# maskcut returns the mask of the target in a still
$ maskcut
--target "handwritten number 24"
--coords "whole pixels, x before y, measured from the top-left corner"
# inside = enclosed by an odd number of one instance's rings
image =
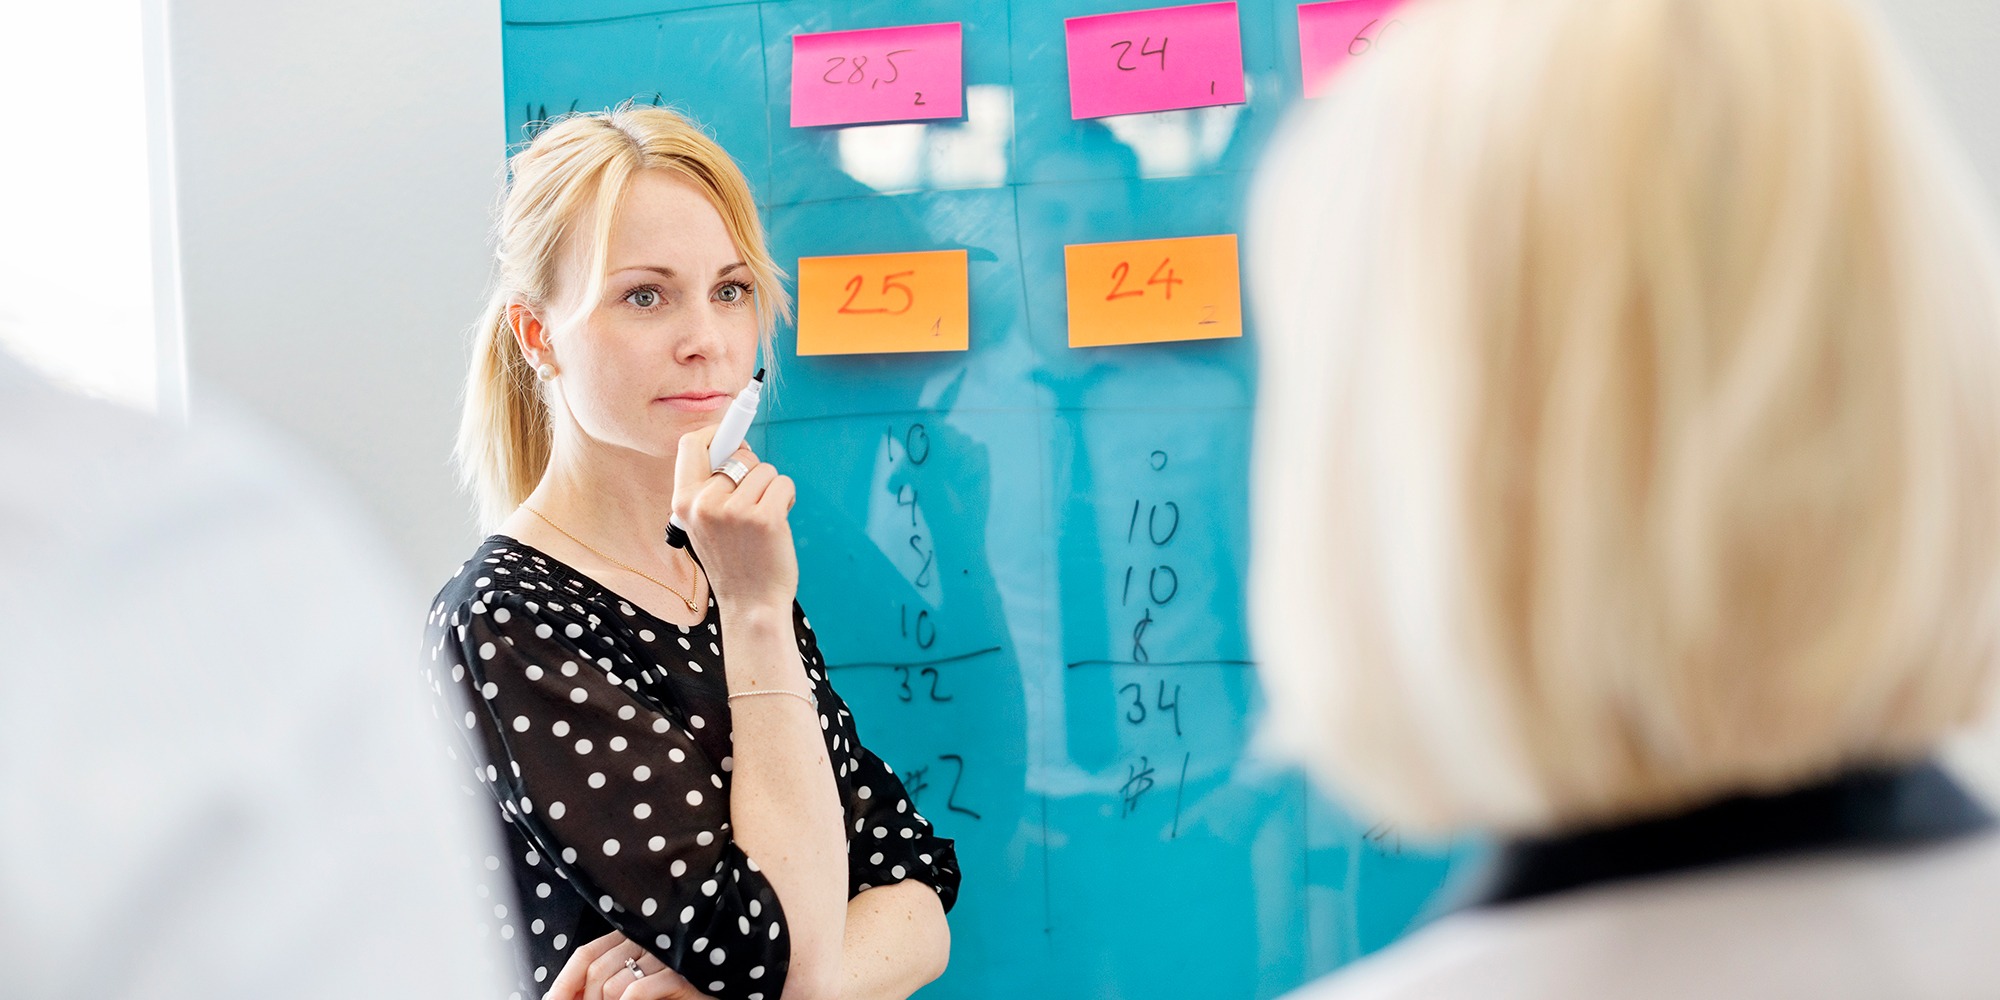
[[[1123,71],[1135,71],[1141,68],[1138,64],[1128,65],[1126,60],[1131,54],[1135,43],[1129,40],[1121,40],[1111,44],[1110,48],[1119,52],[1114,64],[1116,69]],[[1157,56],[1160,70],[1165,69],[1167,47],[1169,39],[1163,36],[1157,49],[1148,47],[1152,41],[1149,36],[1138,44],[1139,57]]]
[[[1174,286],[1186,283],[1184,279],[1177,278],[1171,266],[1171,258],[1164,258],[1144,283],[1148,286],[1164,286],[1164,298],[1171,300]],[[1127,289],[1123,287],[1131,272],[1130,262],[1119,262],[1112,271],[1113,287],[1106,297],[1107,301],[1145,295],[1145,288]]]

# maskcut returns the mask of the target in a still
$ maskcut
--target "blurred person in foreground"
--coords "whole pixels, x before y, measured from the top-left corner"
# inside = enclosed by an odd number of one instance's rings
[[[253,429],[219,414],[187,431],[53,389],[0,354],[0,737],[0,995],[25,998],[492,998],[506,970],[497,942],[476,939],[472,876],[456,859],[490,854],[471,804],[447,798],[450,781],[395,613],[408,598],[384,553],[326,485]]]
[[[1414,831],[1491,833],[1501,841],[1488,882],[1472,904],[1305,994],[1325,998],[2000,997],[2000,841],[1989,813],[1933,762],[1942,740],[1987,707],[2000,628],[2000,291],[1988,204],[1872,16],[1840,0],[1417,0],[1400,50],[1371,56],[1283,136],[1258,185],[1252,256],[1264,326],[1253,605],[1276,737],[1364,810]]]

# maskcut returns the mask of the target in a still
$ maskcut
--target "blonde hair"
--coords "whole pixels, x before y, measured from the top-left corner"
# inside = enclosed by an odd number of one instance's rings
[[[1991,687],[2000,601],[2000,271],[1971,174],[1869,18],[1841,0],[1417,0],[1403,47],[1354,69],[1332,98],[1293,121],[1257,185],[1251,267],[1263,320],[1252,608],[1276,740],[1375,813],[1419,829],[1548,830],[1659,813],[1729,794],[1793,787],[1842,768],[1921,757],[1984,705]]]
[[[474,494],[487,530],[498,524],[532,492],[546,469],[553,441],[549,410],[509,323],[508,308],[518,302],[546,312],[565,290],[558,288],[562,263],[578,238],[591,239],[588,272],[594,284],[579,301],[594,302],[606,276],[609,238],[618,207],[633,175],[647,169],[671,170],[703,193],[715,207],[752,276],[753,296],[766,364],[770,364],[772,336],[779,318],[790,318],[790,301],[781,283],[785,275],[769,253],[749,185],[730,156],[693,122],[672,109],[627,103],[607,112],[570,114],[554,120],[508,161],[511,180],[501,206],[497,229],[497,282],[475,332],[455,455],[463,482]],[[587,220],[594,224],[589,234],[579,231]]]

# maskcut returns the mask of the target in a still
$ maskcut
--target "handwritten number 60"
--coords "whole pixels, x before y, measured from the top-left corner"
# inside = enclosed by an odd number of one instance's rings
[[[1349,56],[1360,56],[1374,48],[1388,43],[1390,34],[1394,29],[1402,26],[1403,22],[1399,20],[1390,21],[1375,38],[1368,38],[1366,33],[1380,21],[1378,19],[1370,21],[1360,29],[1350,43],[1348,50]]]

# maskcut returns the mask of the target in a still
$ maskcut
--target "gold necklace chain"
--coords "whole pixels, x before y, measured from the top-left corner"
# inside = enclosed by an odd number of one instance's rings
[[[555,530],[600,558],[649,581],[673,594],[682,601],[690,612],[696,611],[697,607],[691,598],[677,589],[650,575],[634,567],[628,565],[595,548],[566,530],[535,508],[523,503],[522,508],[534,514]],[[690,591],[696,588],[699,579],[691,573]]]

